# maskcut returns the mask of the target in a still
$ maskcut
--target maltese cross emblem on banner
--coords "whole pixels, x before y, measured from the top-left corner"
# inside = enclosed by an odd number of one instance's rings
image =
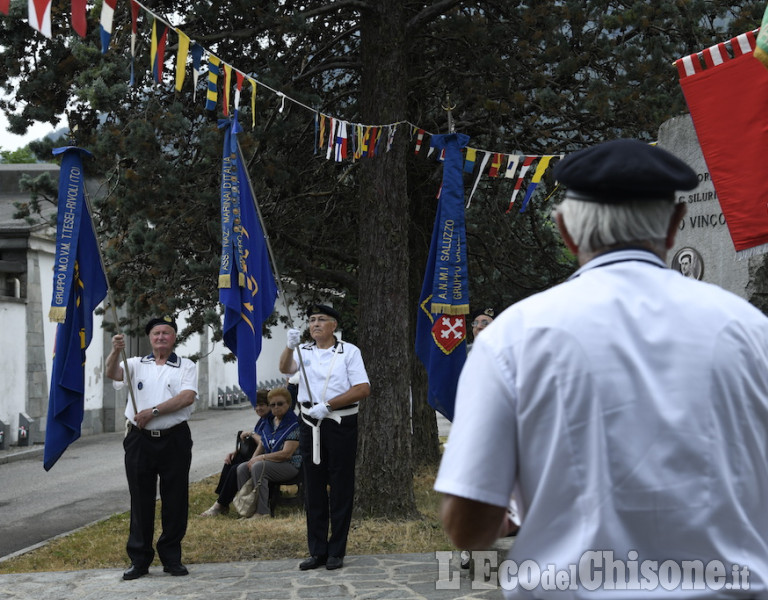
[[[450,315],[444,314],[436,317],[435,321],[432,328],[432,334],[436,344],[445,354],[450,354],[466,337],[466,324],[465,315]]]

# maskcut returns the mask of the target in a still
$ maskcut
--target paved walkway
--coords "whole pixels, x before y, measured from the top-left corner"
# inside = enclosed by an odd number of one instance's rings
[[[214,600],[235,599],[239,600],[348,599],[391,599],[430,600],[459,598],[500,600],[503,594],[497,586],[486,583],[486,589],[474,589],[469,572],[458,569],[458,551],[451,560],[439,561],[434,554],[402,554],[371,556],[348,556],[342,569],[334,571],[322,569],[304,572],[297,570],[298,560],[287,560],[189,565],[190,574],[185,577],[173,577],[152,566],[149,575],[133,581],[123,581],[119,570],[108,569],[54,573],[29,573],[0,575],[0,597],[4,600],[171,600]]]
[[[44,449],[42,445],[36,445],[29,447],[22,447],[14,446],[1,450],[0,451],[0,465],[23,460],[34,459],[38,459],[42,460]]]

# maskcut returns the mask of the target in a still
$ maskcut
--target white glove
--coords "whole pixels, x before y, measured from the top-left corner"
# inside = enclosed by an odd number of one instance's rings
[[[325,403],[319,403],[310,408],[307,414],[314,419],[321,420],[331,415],[331,411],[327,407]]]
[[[301,334],[299,330],[291,328],[287,332],[287,347],[292,350],[298,347],[300,340]]]

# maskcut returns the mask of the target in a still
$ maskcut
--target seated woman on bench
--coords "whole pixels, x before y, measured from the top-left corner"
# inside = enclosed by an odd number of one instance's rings
[[[218,496],[216,502],[200,515],[204,517],[214,516],[228,513],[230,504],[238,490],[236,468],[239,464],[243,463],[253,457],[257,447],[260,433],[266,423],[269,412],[268,390],[260,388],[257,392],[256,404],[254,409],[258,419],[252,432],[247,430],[239,432],[238,450],[227,454],[215,492]]]
[[[251,518],[269,517],[269,482],[277,483],[293,479],[297,474],[301,466],[301,455],[297,453],[299,442],[298,420],[296,414],[290,410],[291,402],[290,392],[285,388],[274,388],[267,394],[271,411],[261,432],[258,446],[254,455],[248,462],[237,466],[237,478],[238,490],[251,476],[259,495],[258,505],[255,513]]]

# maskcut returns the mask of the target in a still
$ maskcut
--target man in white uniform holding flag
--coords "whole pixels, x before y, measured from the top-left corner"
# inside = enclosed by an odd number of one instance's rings
[[[342,568],[353,507],[358,426],[357,422],[358,402],[370,395],[370,385],[360,351],[354,344],[335,339],[334,333],[338,326],[340,315],[334,308],[316,303],[308,309],[309,332],[313,342],[300,345],[300,331],[291,328],[287,335],[287,347],[280,356],[279,368],[282,373],[292,375],[301,369],[298,398],[301,407],[300,450],[304,467],[309,557],[299,565],[301,570],[309,570],[324,566],[329,570]],[[298,363],[294,356],[294,350],[298,353]]]

